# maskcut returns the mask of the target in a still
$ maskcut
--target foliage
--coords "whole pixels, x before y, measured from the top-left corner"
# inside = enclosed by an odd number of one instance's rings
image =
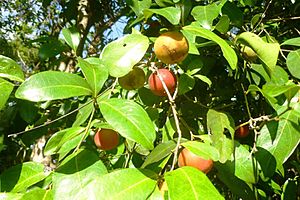
[[[1,16],[1,33],[13,29],[17,35],[13,41],[4,35],[3,44],[10,47],[21,40],[25,44],[16,45],[17,50],[24,47],[33,50],[27,55],[11,53],[13,49],[1,50],[0,63],[0,141],[1,199],[296,199],[300,197],[299,188],[300,96],[299,73],[300,55],[300,42],[299,31],[294,24],[299,21],[300,3],[293,1],[265,1],[261,0],[217,1],[156,0],[98,1],[77,0],[73,1],[48,1],[28,1],[36,5],[27,13],[21,10],[27,4],[3,2],[2,10],[16,9],[14,13]],[[151,92],[147,83],[137,90],[125,90],[118,83],[118,78],[128,74],[135,67],[142,68],[148,77],[159,68],[169,68],[177,76],[177,87],[175,92],[165,97],[158,97]],[[158,60],[153,51],[154,40],[166,30],[181,31],[189,42],[189,54],[183,62],[167,66]],[[178,167],[177,158],[183,146],[197,155],[214,161],[214,168],[207,175],[192,167]],[[93,141],[94,134],[101,128],[113,129],[120,134],[120,143],[116,149],[105,151],[97,149]],[[116,40],[103,39],[105,33],[123,15],[127,21],[123,36]],[[235,138],[235,130],[243,126],[249,126],[250,132],[246,138]],[[258,57],[254,60],[248,59],[243,50],[243,46],[250,47]],[[26,17],[26,22],[32,22],[32,27],[24,29],[25,23],[9,20],[18,16]],[[51,19],[46,23],[38,20],[49,15]]]

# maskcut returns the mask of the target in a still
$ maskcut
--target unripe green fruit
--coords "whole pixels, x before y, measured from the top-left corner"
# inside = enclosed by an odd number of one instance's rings
[[[257,55],[252,48],[249,47],[245,45],[241,45],[241,50],[242,54],[245,58],[251,62],[255,62],[257,59]]]
[[[120,77],[118,81],[121,87],[127,90],[133,90],[138,89],[144,86],[145,80],[145,75],[144,70],[138,67],[134,67],[128,74],[122,77]]]
[[[154,44],[154,53],[156,54],[157,58],[161,60],[163,63],[170,64],[178,63],[184,60],[188,54],[189,48],[188,42],[181,32],[171,31],[172,32],[167,32],[160,35],[156,40]]]

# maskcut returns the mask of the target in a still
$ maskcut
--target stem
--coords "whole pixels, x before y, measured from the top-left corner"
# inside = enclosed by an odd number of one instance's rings
[[[182,137],[181,129],[180,128],[178,115],[176,109],[176,105],[174,101],[176,97],[176,95],[174,95],[174,99],[171,95],[164,81],[157,68],[152,64],[151,66],[157,74],[158,77],[162,83],[163,87],[167,94],[174,118],[175,123],[178,135],[178,138],[176,147],[174,153],[173,162],[170,171],[174,170],[174,168],[176,164],[177,160],[178,152],[180,146],[180,142]]]
[[[77,152],[79,149],[79,148],[83,141],[87,136],[89,132],[89,128],[90,129],[93,118],[95,112],[95,108],[93,108],[93,110],[90,116],[88,124],[86,128],[85,127],[85,131],[80,141],[76,147],[73,153]]]

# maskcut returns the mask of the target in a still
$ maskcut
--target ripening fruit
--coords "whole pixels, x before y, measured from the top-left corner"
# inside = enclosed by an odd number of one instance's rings
[[[235,136],[239,138],[244,138],[248,136],[249,134],[249,126],[247,125],[243,125],[245,126],[240,126],[235,132]]]
[[[110,150],[116,148],[119,143],[119,135],[116,131],[109,129],[99,129],[94,136],[94,142],[97,147],[102,150]]]
[[[257,59],[257,55],[252,48],[249,47],[245,45],[241,45],[241,50],[242,54],[245,58],[251,62],[255,62]]]
[[[167,96],[167,94],[160,79],[159,78],[156,72],[153,72],[149,77],[148,82],[150,89],[153,93],[154,94],[158,96]],[[172,94],[173,94],[175,90],[176,86],[176,77],[170,70],[166,69],[158,69],[158,73],[160,74],[168,89],[171,95]]]
[[[133,90],[138,89],[144,86],[145,80],[146,80],[144,70],[138,67],[134,67],[128,74],[124,76],[119,78],[118,81],[121,87],[127,90]]]
[[[213,167],[213,161],[209,159],[209,160],[204,159],[188,150],[189,149],[184,148],[180,153],[178,159],[178,166],[181,167],[186,166],[190,166],[198,169],[205,173],[208,173]]]
[[[163,63],[170,64],[178,63],[184,60],[188,54],[189,48],[188,43],[186,39],[181,32],[171,31],[172,32],[167,32],[160,35],[156,40],[154,44],[154,53],[156,54],[157,58],[161,60]]]

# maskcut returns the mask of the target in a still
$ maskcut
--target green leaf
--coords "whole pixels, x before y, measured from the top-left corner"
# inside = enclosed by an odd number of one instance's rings
[[[0,193],[0,199],[3,200],[22,200],[23,194],[21,193],[9,193],[3,192],[5,193]]]
[[[61,147],[58,152],[59,155],[58,160],[60,161],[66,157],[64,156],[67,156],[70,151],[74,149],[78,145],[82,138],[83,139],[87,139],[82,137],[84,136],[81,134],[79,135],[77,135],[64,143]],[[88,136],[87,134],[86,136]]]
[[[222,15],[220,18],[220,19],[216,25],[215,29],[222,33],[227,33],[229,29],[230,21],[229,17],[226,15]]]
[[[67,158],[65,160],[53,174],[53,199],[87,199],[98,196],[94,189],[93,191],[92,188],[97,186],[92,182],[96,179],[107,173],[106,168],[95,153],[88,150],[80,150],[75,154],[73,154]]]
[[[147,37],[140,34],[131,34],[123,37],[106,45],[101,54],[100,57],[102,59],[103,63],[109,70],[109,74],[114,77],[121,77],[127,74],[133,67],[136,64],[142,59],[147,50],[149,45],[149,41]]]
[[[0,92],[0,110],[2,110],[5,106],[8,99],[14,87],[15,86],[11,83],[1,78],[0,79],[0,89],[1,87]]]
[[[195,79],[191,76],[187,74],[183,73],[185,74],[181,74],[178,81],[179,83],[178,89],[179,91],[179,95],[186,93],[194,88],[195,83]]]
[[[254,158],[247,148],[239,144],[238,144],[235,149],[235,158],[234,162],[235,164],[235,170],[234,175],[240,179],[248,183],[256,183],[256,180],[255,173],[256,175],[254,163],[256,162],[254,159]]]
[[[229,1],[227,1],[222,8],[222,13],[223,15],[227,15],[230,19],[230,23],[234,25],[235,26],[239,27],[243,26],[244,22],[244,15],[240,8],[234,3]]]
[[[204,173],[192,167],[182,167],[170,172],[165,173],[165,179],[167,183],[168,189],[169,199],[174,200],[196,200],[200,199],[213,200],[224,199],[217,190]]]
[[[210,159],[215,160],[213,161],[218,161],[219,159],[219,154],[218,150],[214,147],[207,143],[200,142],[196,141],[190,141],[180,144],[185,147],[191,151],[193,153],[207,160]]]
[[[227,114],[210,109],[207,114],[207,124],[208,128],[211,132],[212,144],[218,149],[220,154],[220,159],[218,160],[222,163],[226,162],[229,158],[230,159],[233,152],[234,142],[233,137],[234,139],[234,123],[232,118],[228,115]],[[226,129],[230,132],[232,140],[227,139],[225,135],[223,134],[225,130]]]
[[[95,64],[93,64],[87,61],[82,59],[83,58],[78,58],[78,65],[82,70],[87,82],[90,86],[93,92],[93,96],[96,97],[98,93],[99,93],[108,77],[108,72],[107,68],[102,65],[101,63]]]
[[[274,97],[278,96],[291,90],[298,89],[300,89],[300,86],[293,83],[288,83],[284,85],[269,84],[265,84],[262,89],[263,93],[268,95]]]
[[[174,5],[174,1],[176,0],[155,0],[156,3],[161,7],[165,7]]]
[[[209,88],[212,84],[212,83],[210,79],[206,76],[198,74],[194,75],[194,77],[195,77],[207,84],[208,84]]]
[[[4,192],[22,192],[26,191],[26,189],[47,177],[49,173],[45,173],[44,170],[44,165],[39,163],[31,162],[25,162],[25,163],[14,166],[3,172],[0,177],[1,179],[1,191]]]
[[[300,58],[300,49],[298,49],[298,50],[290,52],[287,57],[286,63],[289,71],[294,77],[300,79],[300,72],[299,68]]]
[[[63,43],[60,40],[49,38],[50,39],[46,42],[48,43],[43,43],[40,48],[38,54],[40,59],[44,61],[45,60],[49,58],[55,57],[56,56],[62,52],[68,49],[68,47]]]
[[[280,45],[277,43],[268,43],[264,41],[257,35],[251,32],[244,32],[242,33],[236,37],[236,42],[240,44],[243,44],[250,47],[256,53],[258,57],[267,68],[269,73],[273,71],[276,65],[280,49]]]
[[[297,199],[297,192],[295,192],[299,187],[299,183],[297,179],[297,177],[296,177],[293,179],[290,178],[286,180],[283,186],[283,191],[281,197],[282,200],[288,200]]]
[[[129,168],[127,169],[123,169],[117,170],[105,175],[98,178],[94,177],[94,181],[89,185],[90,193],[89,197],[93,196],[96,199],[114,200],[118,199],[122,200],[145,199],[147,199],[154,190],[156,186],[157,176],[154,172],[144,169]]]
[[[145,161],[142,166],[142,168],[146,167],[148,165],[159,161],[171,154],[176,147],[176,141],[172,140],[170,140],[163,143],[161,143],[154,148],[152,152],[148,155]]]
[[[237,63],[237,56],[234,50],[229,46],[227,42],[218,36],[214,33],[209,30],[205,29],[201,27],[197,27],[194,25],[191,25],[183,27],[184,30],[203,38],[214,41],[215,42],[220,46],[224,56],[232,69],[236,69]]]
[[[292,122],[294,118],[299,119],[294,115],[292,111],[287,111],[282,117],[281,121],[272,121],[268,123],[261,129],[260,134],[257,139],[257,147],[260,147],[266,150],[270,153],[270,156],[265,158],[263,163],[260,163],[260,165],[265,165],[265,168],[272,168],[272,159],[276,158],[276,164],[277,168],[281,167],[281,166],[291,155],[297,147],[300,141],[300,132],[299,125]]]
[[[229,161],[224,164],[221,164],[215,163],[214,166],[217,170],[217,177],[229,188],[231,192],[239,197],[244,200],[251,200],[255,199],[254,193],[251,189],[248,184],[247,184],[243,181],[235,176],[235,166],[234,162],[231,162]]]
[[[287,40],[280,45],[286,45],[299,46],[300,48],[300,37],[296,37],[298,38],[292,38]]]
[[[47,155],[52,155],[58,152],[62,145],[68,141],[72,139],[78,135],[82,135],[81,134],[84,130],[84,128],[82,127],[71,127],[73,128],[69,128],[59,131],[52,135],[50,139],[48,140],[46,145],[44,149],[44,154]]]
[[[220,12],[220,7],[214,3],[204,6],[195,6],[192,10],[191,14],[197,22],[198,21],[201,25],[201,26],[207,29],[212,29],[213,21],[213,20],[217,18]]]
[[[181,12],[180,8],[176,7],[164,7],[166,8],[154,9],[145,9],[144,12],[144,16],[145,14],[146,18],[150,18],[154,13],[158,15],[160,15],[167,19],[170,23],[174,25],[178,25],[180,21],[181,16]]]
[[[94,106],[92,103],[88,103],[90,104],[86,105],[79,110],[76,116],[76,120],[73,122],[72,127],[74,127],[82,125],[88,118],[91,114],[93,110]],[[79,104],[79,105],[78,107],[84,106],[82,105],[84,104]],[[90,100],[89,98],[88,101]]]
[[[53,198],[53,194],[52,190],[47,190],[36,187],[31,190],[27,192],[23,195],[22,200],[30,200],[37,199],[48,200],[52,200]]]
[[[64,28],[62,31],[62,35],[63,35],[66,42],[74,51],[75,53],[77,49],[80,42],[80,34],[76,28],[74,27],[70,27],[72,28]]]
[[[85,95],[91,95],[92,91],[87,83],[84,79],[77,75],[63,72],[53,71],[47,71],[45,72],[41,72],[33,75],[28,79],[20,85],[15,94],[17,98],[24,99],[35,102],[42,101],[61,99]]]
[[[153,149],[153,143],[156,137],[155,129],[154,125],[145,110],[135,102],[128,100],[121,99],[117,99],[113,98],[113,99],[99,101],[98,103],[102,114],[105,120],[120,134],[124,137],[140,144],[147,149]]]
[[[24,75],[21,68],[15,61],[10,58],[0,55],[0,77],[5,78],[6,78],[12,81],[16,81],[23,82],[24,80]]]
[[[134,12],[137,15],[135,16],[139,16],[143,15],[143,11],[146,9],[150,8],[151,6],[152,1],[150,0],[126,0],[126,1],[129,6]]]

